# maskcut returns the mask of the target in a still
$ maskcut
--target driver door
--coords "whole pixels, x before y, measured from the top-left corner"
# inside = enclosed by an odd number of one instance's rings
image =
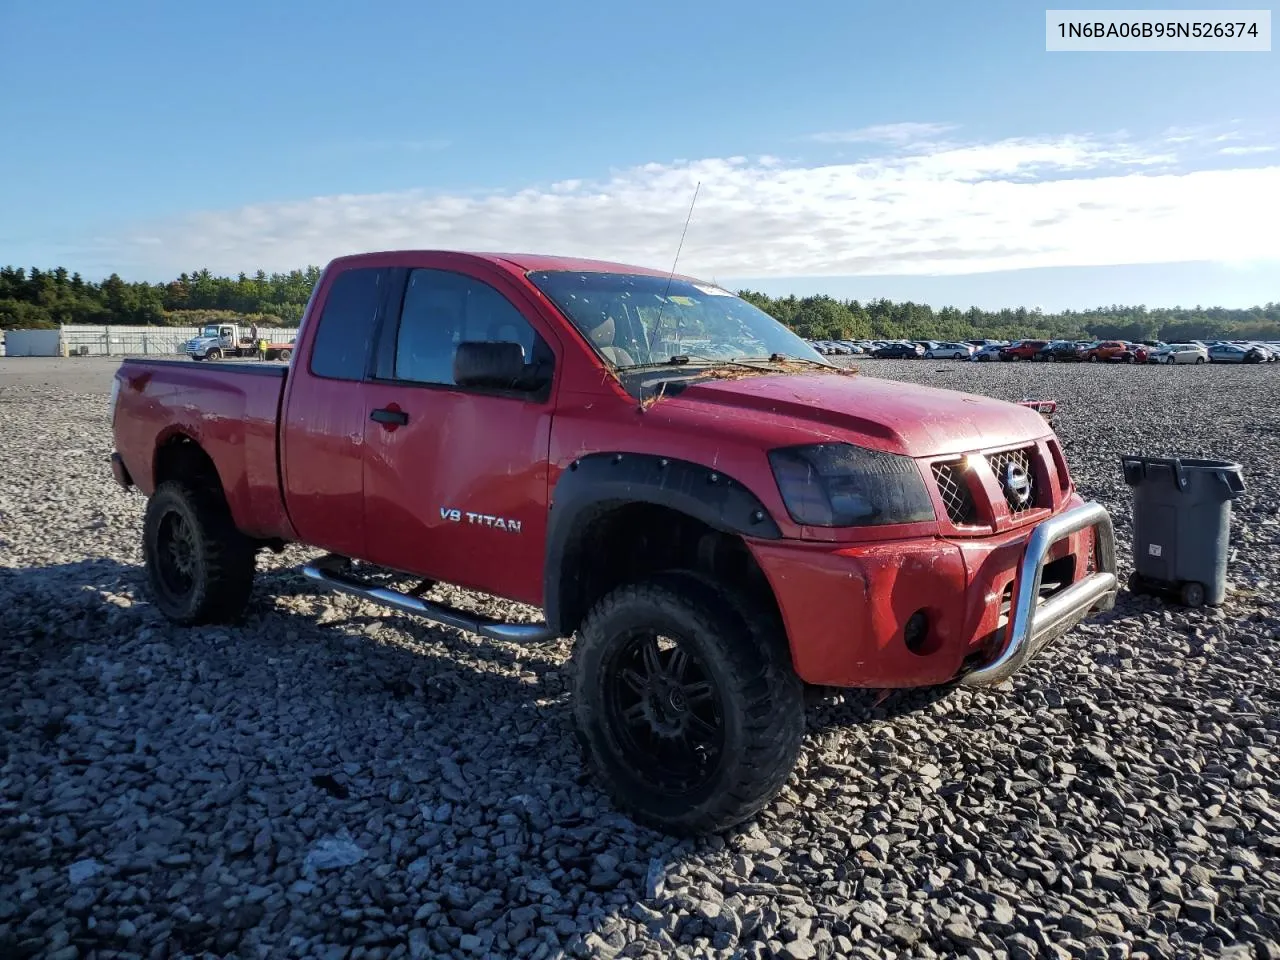
[[[379,344],[376,375],[364,385],[364,510],[367,559],[379,565],[537,605],[542,602],[548,507],[548,460],[553,408],[553,383],[528,392],[459,386],[454,380],[453,361],[458,343],[465,341],[513,341],[521,344],[526,364],[538,362],[554,372],[558,345],[519,291],[498,275],[489,280],[461,269],[414,269],[398,272],[401,293],[393,288],[390,315]]]

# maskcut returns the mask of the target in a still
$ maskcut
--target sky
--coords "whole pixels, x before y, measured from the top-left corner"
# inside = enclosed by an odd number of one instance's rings
[[[1081,308],[1116,303],[1247,306],[1280,299],[1280,53],[1046,53],[1044,7],[1019,1],[853,0],[607,3],[593,2],[449,4],[405,0],[295,3],[5,0],[0,43],[0,88],[6,91],[0,147],[0,262],[159,282],[205,266],[216,273],[288,270],[356,251],[411,247],[560,253],[671,268],[693,202],[678,268],[734,288],[991,307]]]

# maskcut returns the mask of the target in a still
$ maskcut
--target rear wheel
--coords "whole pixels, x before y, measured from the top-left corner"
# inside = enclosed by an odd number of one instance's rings
[[[615,589],[594,606],[580,630],[573,656],[576,725],[590,762],[619,807],[626,809],[638,822],[676,835],[724,830],[756,814],[778,793],[793,769],[804,733],[803,687],[790,665],[788,649],[776,618],[746,612],[722,590],[693,573],[671,572]]]
[[[236,621],[245,610],[252,587],[256,558],[252,544],[236,528],[221,492],[197,482],[167,481],[161,484],[148,501],[143,526],[143,553],[148,580],[157,606],[168,619],[178,624],[223,623]]]

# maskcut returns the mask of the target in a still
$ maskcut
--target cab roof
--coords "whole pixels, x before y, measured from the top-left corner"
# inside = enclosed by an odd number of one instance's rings
[[[404,249],[355,254],[336,258],[329,265],[350,267],[359,264],[368,266],[385,265],[403,265],[417,257],[447,257],[451,259],[485,261],[510,272],[522,275],[529,272],[542,271],[608,272],[667,277],[670,271],[605,260],[526,253],[511,253],[429,249]],[[698,282],[698,278],[676,273],[674,277],[681,280]]]

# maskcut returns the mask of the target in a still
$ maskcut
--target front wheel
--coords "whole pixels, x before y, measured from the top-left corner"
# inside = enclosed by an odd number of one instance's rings
[[[222,351],[216,347],[207,352],[205,359],[213,361],[220,360],[222,357]]]
[[[291,349],[281,349],[278,355],[280,360],[285,361],[289,360],[292,352]]]
[[[235,622],[243,612],[249,599],[256,563],[255,552],[251,544],[237,529],[221,493],[201,484],[168,481],[161,483],[147,503],[143,526],[143,553],[147,577],[156,606],[171,621],[182,625]]]
[[[614,589],[594,606],[578,634],[572,664],[575,721],[589,761],[618,805],[639,822],[671,834],[688,835],[724,830],[756,814],[778,793],[794,768],[804,732],[803,688],[790,663],[785,638],[777,618],[746,613],[723,591],[695,574],[672,572]]]

